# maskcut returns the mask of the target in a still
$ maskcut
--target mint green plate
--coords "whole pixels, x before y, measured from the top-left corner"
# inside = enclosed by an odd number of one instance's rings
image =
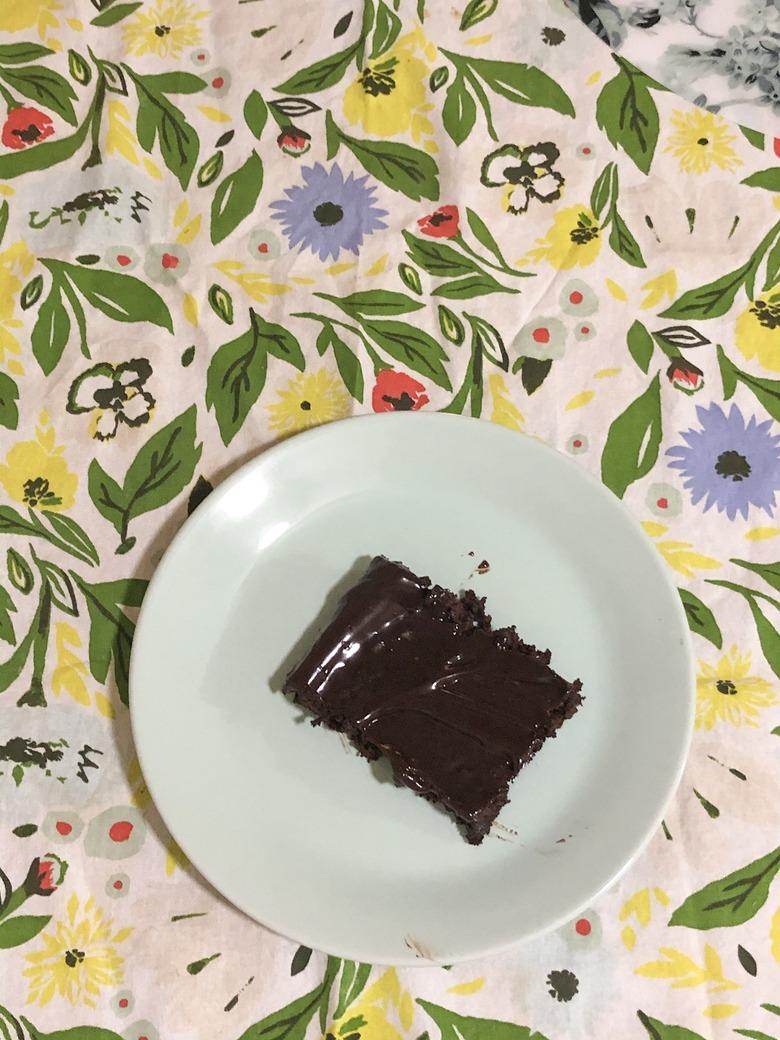
[[[192,862],[225,897],[260,922],[306,945],[352,959],[380,963],[449,963],[499,951],[571,918],[617,877],[654,833],[681,774],[690,738],[694,701],[691,657],[684,612],[659,555],[618,501],[578,465],[534,440],[487,422],[420,412],[352,419],[302,434],[253,459],[215,491],[183,526],[155,574],[142,609],[131,660],[132,723],[143,772],[163,819]],[[553,651],[553,665],[566,677],[583,679],[585,703],[512,784],[510,801],[481,847],[468,846],[448,817],[361,759],[334,732],[312,728],[279,691],[282,677],[349,576],[380,552],[449,587],[472,586],[485,596],[496,624],[514,623],[525,639]],[[483,558],[491,564],[487,575],[473,573]]]

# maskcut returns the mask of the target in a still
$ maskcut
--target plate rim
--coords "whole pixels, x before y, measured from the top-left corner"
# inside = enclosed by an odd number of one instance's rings
[[[284,938],[340,958],[401,967],[423,967],[467,962],[508,952],[539,936],[553,932],[582,912],[622,877],[643,853],[656,833],[679,786],[690,753],[695,717],[695,673],[691,635],[681,597],[662,559],[636,517],[594,474],[547,442],[523,431],[516,431],[485,419],[441,412],[394,412],[355,415],[313,427],[267,446],[239,466],[213,490],[183,522],[164,551],[149,582],[137,620],[130,658],[128,704],[133,745],[153,803],[166,829],[185,854],[199,876],[224,900],[261,926]],[[156,784],[148,782],[138,718],[133,706],[138,664],[150,613],[146,608],[157,588],[165,583],[171,562],[181,549],[184,533],[191,534],[208,522],[207,514],[217,506],[249,472],[264,468],[270,456],[278,461],[283,455],[297,453],[310,441],[335,435],[348,424],[369,422],[389,426],[403,422],[436,426],[478,424],[485,431],[508,444],[519,436],[554,455],[620,513],[649,552],[648,557],[670,596],[686,667],[685,686],[687,692],[685,721],[674,769],[666,781],[659,805],[627,859],[596,889],[574,906],[551,916],[547,922],[508,941],[478,946],[466,955],[424,957],[410,950],[409,954],[368,956],[317,941],[304,935],[297,935],[267,919],[262,919],[241,900],[233,900],[191,857],[184,842],[158,806]]]

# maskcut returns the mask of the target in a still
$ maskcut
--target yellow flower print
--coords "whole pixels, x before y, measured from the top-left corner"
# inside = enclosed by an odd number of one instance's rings
[[[750,675],[751,657],[749,653],[739,654],[736,646],[732,646],[728,653],[722,656],[715,667],[700,659],[697,680],[696,728],[711,730],[719,721],[726,721],[737,727],[741,725],[755,726],[760,710],[778,703],[778,699],[769,682],[757,676]]]
[[[23,280],[30,272],[36,261],[21,239],[0,254],[0,364],[5,363],[10,371],[20,375],[23,370],[22,366],[15,356],[9,359],[8,355],[20,355],[21,345],[16,331],[22,327],[22,322],[16,315],[16,307]]]
[[[401,1040],[402,1035],[407,1033],[411,1027],[414,1013],[412,998],[402,987],[395,969],[388,969],[353,1002],[344,1011],[337,1019],[330,1023],[326,1035],[340,1037],[342,1033],[348,1035],[355,1032],[372,1040]]]
[[[157,4],[146,10],[141,10],[127,22],[123,30],[125,43],[130,54],[141,55],[152,53],[162,58],[180,58],[183,48],[198,45],[201,40],[201,28],[197,23],[207,16],[207,12],[198,10],[186,0],[157,0]]]
[[[780,908],[773,915],[770,926],[770,931],[771,951],[775,960],[780,964]]]
[[[344,92],[343,111],[350,124],[360,124],[366,132],[381,137],[390,137],[411,130],[414,140],[419,140],[423,133],[432,134],[433,128],[423,113],[433,107],[426,103],[426,84],[430,69],[416,53],[419,41],[416,34],[410,34],[400,40],[394,49],[382,55],[375,61],[368,62],[357,78]]]
[[[290,380],[286,388],[280,392],[276,402],[268,406],[270,429],[285,435],[295,433],[307,428],[341,418],[350,414],[350,401],[337,378],[323,368],[311,373],[300,373]]]
[[[112,932],[112,922],[95,904],[90,896],[82,906],[75,892],[67,903],[65,918],[57,921],[53,929],[42,933],[43,948],[25,956],[29,965],[22,974],[29,979],[28,1004],[46,1005],[56,996],[64,999],[74,1006],[80,1004],[93,1007],[104,986],[116,987],[123,982],[123,959],[114,946],[125,941],[132,931],[131,927]]]
[[[677,158],[682,172],[700,174],[708,171],[713,165],[723,170],[730,171],[743,164],[730,145],[736,138],[730,131],[729,124],[722,118],[698,108],[688,112],[676,111],[672,113],[672,123],[675,128],[664,151],[670,152]]]
[[[756,357],[765,370],[780,371],[780,292],[774,290],[759,297],[753,302],[737,317],[735,325],[735,340],[737,348],[746,360]]]
[[[74,503],[78,480],[77,476],[69,470],[63,455],[64,447],[56,446],[54,432],[43,412],[40,426],[36,429],[36,440],[19,442],[11,448],[0,468],[0,483],[12,500],[29,507],[60,512],[70,508]]]
[[[60,24],[52,13],[62,9],[61,4],[55,0],[5,0],[0,6],[0,30],[10,32],[36,27],[41,37],[45,35],[47,28]]]
[[[557,270],[570,269],[576,266],[587,266],[594,262],[600,252],[601,246],[600,232],[596,218],[590,209],[583,205],[576,205],[558,210],[551,227],[543,239],[537,239],[538,247],[529,251],[529,259],[535,261],[546,260]]]

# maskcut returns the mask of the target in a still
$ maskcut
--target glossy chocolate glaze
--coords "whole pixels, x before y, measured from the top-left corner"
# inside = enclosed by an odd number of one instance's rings
[[[450,810],[464,825],[469,841],[480,841],[507,798],[508,785],[520,769],[580,703],[579,683],[568,683],[549,668],[549,655],[523,643],[512,629],[492,630],[482,602],[471,592],[460,597],[421,578],[402,565],[377,556],[362,579],[344,595],[336,617],[286,679],[285,690],[329,727],[345,732],[367,758],[389,757],[396,781]]]

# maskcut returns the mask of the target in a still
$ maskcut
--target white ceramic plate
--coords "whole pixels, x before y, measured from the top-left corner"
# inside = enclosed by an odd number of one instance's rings
[[[343,957],[381,963],[452,962],[498,951],[575,915],[627,865],[654,831],[681,774],[692,728],[693,684],[687,629],[681,604],[652,545],[614,497],[573,462],[531,439],[483,421],[433,414],[396,414],[343,421],[299,436],[252,460],[209,497],[178,534],[154,577],[141,612],[131,662],[131,717],[142,768],[157,806],[178,843],[206,878],[241,910],[288,937]],[[380,552],[452,588],[472,586],[485,596],[496,624],[515,623],[523,638],[553,650],[553,665],[567,678],[582,678],[586,702],[516,779],[498,825],[479,847],[468,846],[450,819],[407,790],[397,788],[346,747],[337,733],[311,727],[279,691],[282,678],[349,574]],[[483,557],[490,562],[489,574],[472,573]]]

